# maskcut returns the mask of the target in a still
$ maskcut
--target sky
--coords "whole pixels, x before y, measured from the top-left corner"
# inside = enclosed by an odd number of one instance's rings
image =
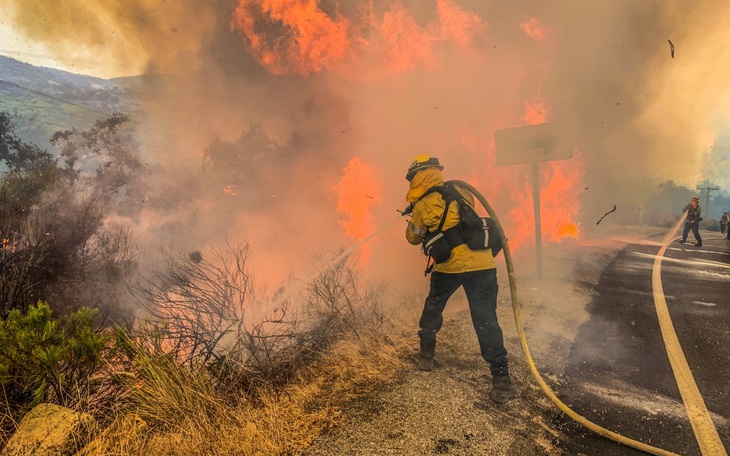
[[[103,60],[90,49],[83,47],[78,48],[79,53],[71,53],[60,55],[50,50],[43,42],[29,39],[15,29],[10,15],[5,15],[0,21],[0,54],[32,65],[46,67],[103,78],[109,78],[121,76],[132,76],[140,74],[144,71],[144,64],[140,60],[140,65],[135,68],[130,67],[127,72],[119,68],[112,55]]]
[[[456,0],[270,1],[61,0],[54,2],[1,0],[0,53],[31,63],[106,78],[144,74],[176,75],[176,86],[149,86],[142,97],[154,127],[192,139],[159,154],[160,162],[198,166],[202,150],[214,137],[233,142],[256,123],[279,145],[301,139],[300,159],[280,163],[289,177],[275,197],[290,202],[267,213],[240,213],[225,221],[226,228],[254,241],[266,258],[256,266],[294,264],[303,254],[300,246],[336,250],[338,245],[353,245],[391,222],[405,203],[405,169],[416,154],[436,155],[445,166],[445,178],[467,180],[479,188],[502,216],[516,249],[534,242],[531,166],[496,167],[495,131],[543,123],[570,125],[573,158],[539,164],[544,237],[550,242],[603,228],[593,222],[617,205],[616,220],[629,221],[662,182],[671,181],[693,188],[704,179],[730,189],[730,142],[722,140],[730,135],[730,35],[730,3],[706,0],[529,1]],[[418,250],[403,243],[403,221],[396,222],[362,250],[364,268],[392,278],[415,272],[412,264],[420,262]],[[202,238],[210,238],[223,230],[208,213]],[[290,233],[292,218],[307,229]]]

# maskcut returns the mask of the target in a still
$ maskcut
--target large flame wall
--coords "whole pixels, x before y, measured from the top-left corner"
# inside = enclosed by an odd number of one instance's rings
[[[156,159],[188,171],[199,167],[202,152],[213,137],[234,141],[253,124],[258,124],[274,142],[298,145],[298,155],[280,160],[265,177],[267,210],[231,207],[227,214],[207,212],[208,201],[196,201],[181,218],[197,221],[197,240],[210,239],[225,231],[252,242],[254,264],[272,281],[295,269],[304,253],[354,243],[393,218],[405,202],[404,170],[414,155],[427,152],[440,158],[446,179],[465,179],[476,185],[496,208],[516,250],[534,242],[530,166],[495,167],[494,131],[544,122],[568,122],[573,126],[574,159],[540,164],[543,236],[550,243],[577,236],[614,205],[633,207],[659,183],[669,179],[692,186],[702,172],[708,146],[724,131],[730,99],[725,79],[730,63],[727,51],[730,6],[708,1],[517,2],[470,0],[347,1],[283,0],[192,1],[132,0],[122,2],[66,0],[48,3],[5,0],[16,30],[60,56],[107,56],[106,70],[174,75],[174,85],[164,78],[150,79],[140,94],[146,105],[150,124],[185,138],[157,148]],[[403,241],[404,221],[371,242],[361,261],[366,269],[392,277],[419,272],[419,253]],[[221,184],[221,192],[231,195],[250,190]],[[677,46],[674,58],[669,54],[668,38]]]

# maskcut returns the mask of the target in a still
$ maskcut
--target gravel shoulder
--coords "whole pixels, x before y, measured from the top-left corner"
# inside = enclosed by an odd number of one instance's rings
[[[402,373],[399,381],[353,402],[343,412],[347,418],[344,424],[318,439],[301,454],[310,456],[343,454],[358,455],[419,455],[440,454],[463,455],[564,455],[567,436],[562,431],[569,421],[543,393],[531,375],[518,339],[506,268],[501,257],[498,263],[500,286],[498,313],[510,359],[513,381],[518,390],[518,397],[503,406],[490,401],[491,381],[486,363],[479,357],[478,346],[463,293],[457,293],[448,304],[443,327],[439,334],[434,371],[421,373],[412,362],[412,368]],[[524,259],[526,273],[524,277],[516,273],[518,299],[530,351],[538,369],[550,387],[559,387],[560,378],[567,363],[571,345],[580,325],[588,317],[585,308],[591,297],[591,289],[603,269],[629,240],[606,239],[582,242],[572,240],[551,246],[544,251],[544,272],[542,280],[534,277],[535,259]],[[412,309],[411,321],[415,356],[417,344],[415,333],[419,309]],[[520,259],[515,259],[515,270],[519,271]],[[531,261],[532,274],[527,266]]]

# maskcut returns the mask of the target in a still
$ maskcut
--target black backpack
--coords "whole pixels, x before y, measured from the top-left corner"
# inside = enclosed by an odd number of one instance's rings
[[[433,192],[439,192],[445,201],[445,209],[438,226],[436,230],[427,234],[422,241],[424,254],[433,258],[435,264],[447,261],[450,257],[452,248],[465,243],[471,250],[480,250],[491,249],[493,256],[496,257],[503,247],[501,237],[496,227],[494,220],[488,217],[480,217],[459,191],[454,186],[451,181],[447,181],[443,186],[430,188],[421,198]],[[459,205],[459,224],[447,230],[442,230],[450,205],[455,200]]]

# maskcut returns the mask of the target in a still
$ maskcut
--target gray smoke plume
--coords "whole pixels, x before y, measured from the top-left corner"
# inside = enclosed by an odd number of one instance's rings
[[[226,233],[251,241],[255,264],[276,280],[295,270],[307,254],[354,242],[338,223],[349,216],[336,211],[339,196],[335,190],[350,159],[358,156],[372,170],[381,195],[368,211],[372,231],[388,222],[405,203],[405,168],[417,153],[436,155],[445,166],[444,177],[472,181],[494,206],[517,249],[532,242],[530,166],[495,167],[494,131],[542,121],[570,123],[576,155],[572,160],[540,165],[545,230],[558,230],[561,223],[574,223],[586,229],[614,205],[631,214],[667,179],[693,187],[707,169],[727,168],[728,163],[706,163],[713,143],[727,131],[728,100],[725,77],[730,66],[726,34],[730,19],[730,5],[704,1],[522,2],[518,4],[471,0],[337,2],[333,0],[289,2],[314,7],[309,29],[288,20],[286,8],[266,10],[261,2],[244,0],[224,2],[133,0],[121,2],[67,0],[55,2],[6,1],[16,30],[60,56],[107,56],[120,71],[134,69],[149,75],[135,90],[145,105],[148,125],[177,135],[162,142],[153,159],[184,176],[201,167],[201,157],[214,138],[233,143],[257,124],[280,152],[268,158],[259,182],[269,183],[258,210],[231,205],[224,214],[206,200],[192,201],[180,218],[196,224],[194,244]],[[366,270],[392,278],[420,273],[419,253],[402,239],[405,221],[390,228],[374,239]],[[676,46],[672,57],[667,40]]]

